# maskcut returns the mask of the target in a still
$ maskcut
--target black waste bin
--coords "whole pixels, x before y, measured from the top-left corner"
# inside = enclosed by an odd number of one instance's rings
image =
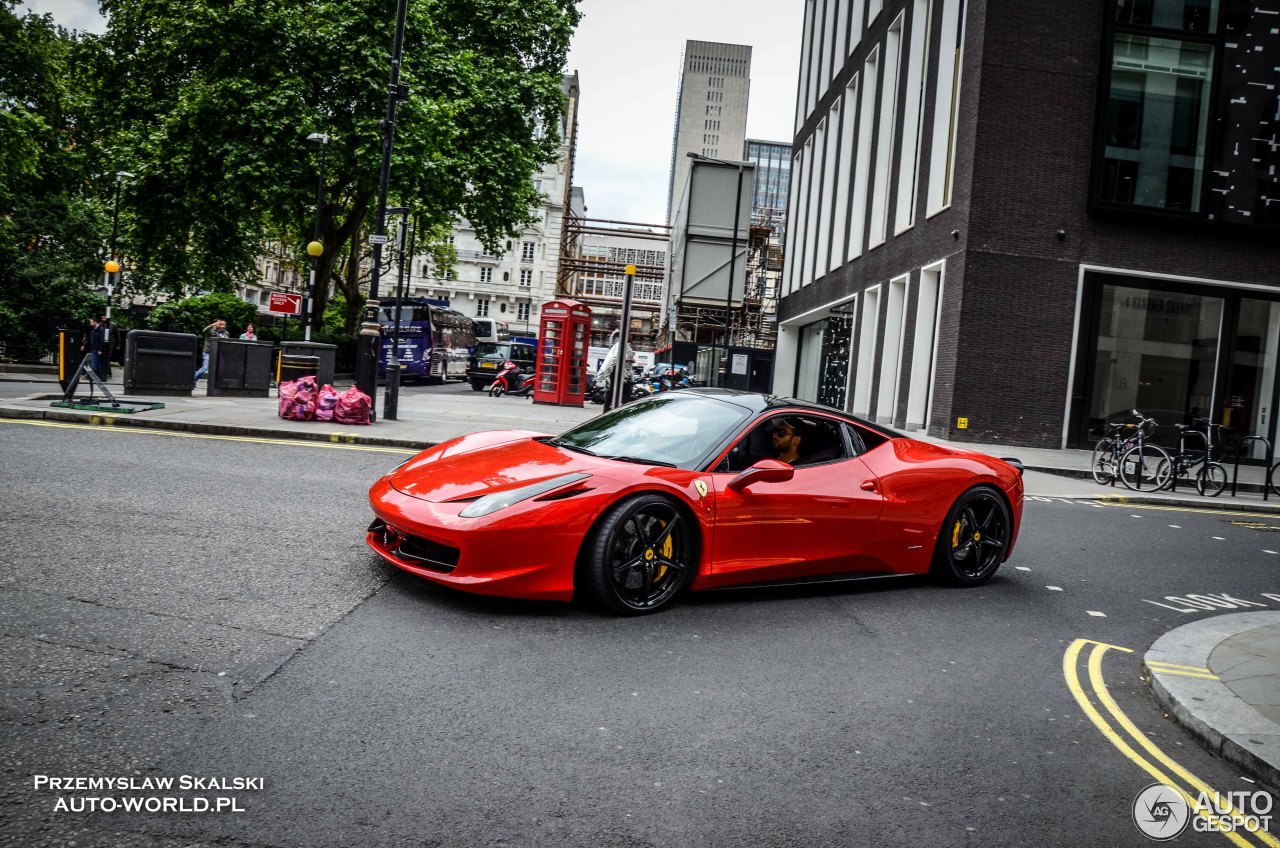
[[[199,364],[199,340],[195,334],[173,333],[144,330],[130,330],[126,338],[123,385],[125,394],[174,395],[190,396],[195,384],[194,376]]]
[[[285,355],[311,356],[318,359],[317,383],[322,386],[326,384],[332,385],[334,381],[336,362],[336,345],[313,342],[285,341],[279,346]]]
[[[268,397],[272,378],[273,346],[270,342],[214,338],[209,340],[210,352],[207,392],[211,396]]]
[[[292,381],[307,375],[316,376],[320,366],[320,359],[315,356],[282,353],[278,355],[276,376],[279,384]]]

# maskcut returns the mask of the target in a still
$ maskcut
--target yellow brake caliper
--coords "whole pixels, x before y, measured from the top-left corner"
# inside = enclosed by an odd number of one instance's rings
[[[953,534],[952,545],[953,549],[958,548],[960,544],[960,536],[962,525],[962,520],[957,519],[953,529]]]
[[[673,551],[673,542],[669,535],[664,541],[661,551],[663,558],[669,561]],[[662,579],[668,568],[664,563],[660,567],[654,578],[655,582]],[[665,528],[667,523],[659,521],[661,527]]]

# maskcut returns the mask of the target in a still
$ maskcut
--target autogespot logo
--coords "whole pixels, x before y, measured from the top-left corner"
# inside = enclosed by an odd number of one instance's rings
[[[1156,841],[1165,841],[1177,838],[1186,828],[1190,818],[1190,809],[1186,800],[1180,792],[1165,784],[1156,783],[1147,786],[1138,794],[1133,803],[1132,812],[1134,823],[1145,836]]]

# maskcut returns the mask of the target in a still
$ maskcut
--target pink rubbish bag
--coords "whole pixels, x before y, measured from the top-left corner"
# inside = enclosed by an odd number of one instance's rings
[[[315,414],[316,421],[333,421],[339,395],[331,385],[325,384],[319,391]]]
[[[358,425],[367,425],[371,423],[371,414],[372,402],[369,396],[360,391],[357,387],[353,386],[339,395],[334,412],[334,417],[336,421],[343,424]]]
[[[315,419],[318,390],[315,377],[308,375],[281,384],[279,389],[280,401],[280,417],[290,420],[306,421]]]

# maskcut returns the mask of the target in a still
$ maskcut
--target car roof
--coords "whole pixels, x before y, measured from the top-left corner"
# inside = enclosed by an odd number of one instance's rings
[[[755,415],[782,409],[801,409],[839,418],[874,431],[888,438],[903,438],[907,435],[832,407],[800,399],[718,387],[699,387],[680,391],[712,397],[749,408]]]

